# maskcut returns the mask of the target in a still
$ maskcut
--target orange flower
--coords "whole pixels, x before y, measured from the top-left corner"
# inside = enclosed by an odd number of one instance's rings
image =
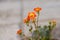
[[[38,7],[36,8],[34,8],[35,13],[36,12],[38,12],[43,9]]]
[[[29,19],[28,17],[24,19],[24,23],[26,23],[30,21],[30,17]]]
[[[30,21],[30,19],[31,18],[27,17],[27,20]]]
[[[29,12],[28,14],[28,18],[31,19],[35,19],[36,15],[35,12]]]
[[[21,34],[22,32],[22,30],[20,28],[17,32],[17,34]]]
[[[27,21],[26,17],[24,20],[24,23],[28,22]]]

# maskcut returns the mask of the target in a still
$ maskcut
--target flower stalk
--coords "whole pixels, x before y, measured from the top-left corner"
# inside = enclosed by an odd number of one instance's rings
[[[37,12],[37,17],[38,15],[37,20],[37,26],[38,28],[39,17],[39,12]]]

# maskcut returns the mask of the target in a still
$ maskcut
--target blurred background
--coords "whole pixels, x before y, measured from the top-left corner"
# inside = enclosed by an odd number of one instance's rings
[[[32,9],[36,7],[41,7],[42,9],[40,17],[39,21],[40,19],[40,23],[38,23],[42,25],[47,24],[47,22],[53,19],[57,20],[57,25],[55,29],[54,29],[52,34],[54,38],[56,38],[60,40],[60,0],[0,0],[0,40],[18,40],[16,32],[18,29],[23,28],[24,24],[23,26],[23,22],[22,22],[24,17],[26,17],[27,13],[34,10]],[[28,34],[27,30],[29,29],[25,28],[24,29],[26,34],[27,32],[27,36]]]

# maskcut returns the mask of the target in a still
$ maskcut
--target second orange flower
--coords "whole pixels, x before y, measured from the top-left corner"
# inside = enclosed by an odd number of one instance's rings
[[[39,7],[37,7],[35,8],[34,9],[35,12],[38,12],[43,9]]]
[[[28,14],[28,18],[32,19],[32,20],[36,18],[36,16],[35,12],[29,12]]]

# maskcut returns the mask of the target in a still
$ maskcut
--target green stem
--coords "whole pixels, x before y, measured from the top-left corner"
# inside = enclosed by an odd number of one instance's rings
[[[39,16],[39,12],[36,13],[38,13],[37,16],[38,14],[37,21],[37,25],[38,27]]]
[[[36,25],[34,21],[34,23],[36,29]]]
[[[52,32],[51,24],[49,24],[49,31],[48,40],[52,39],[51,38],[51,30]]]

